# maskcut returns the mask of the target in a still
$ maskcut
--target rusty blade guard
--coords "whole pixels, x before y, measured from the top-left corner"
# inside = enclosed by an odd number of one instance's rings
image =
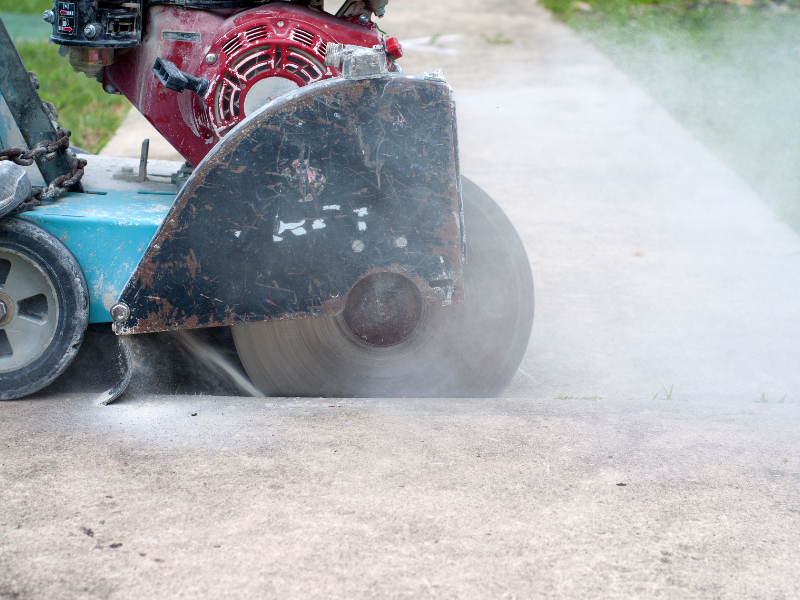
[[[115,325],[119,335],[337,314],[343,310],[348,292],[365,276],[378,272],[400,273],[415,283],[427,303],[440,306],[462,302],[464,248],[455,115],[448,85],[441,79],[393,74],[383,78],[357,81],[337,78],[301,88],[270,103],[231,130],[198,167],[182,189],[119,299],[130,307],[130,318]]]

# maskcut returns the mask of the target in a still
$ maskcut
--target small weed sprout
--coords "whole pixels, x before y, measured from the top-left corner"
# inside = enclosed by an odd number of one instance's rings
[[[659,383],[664,391],[667,400],[671,400],[671,397],[673,392],[674,384],[672,384],[668,392],[664,384],[659,381]]]
[[[768,401],[766,397],[765,392],[762,392],[760,399],[752,401],[755,403],[767,403]],[[788,396],[788,394],[784,394],[778,401],[778,403],[784,403],[785,400]]]
[[[493,45],[510,45],[514,43],[513,39],[505,37],[503,34],[499,32],[493,36],[489,36],[485,34],[481,34],[482,39],[487,43]]]

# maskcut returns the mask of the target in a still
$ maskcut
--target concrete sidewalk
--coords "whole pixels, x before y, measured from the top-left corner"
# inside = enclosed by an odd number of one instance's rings
[[[800,556],[800,504],[797,496],[800,414],[797,404],[609,401],[515,399],[452,401],[264,400],[191,396],[134,398],[108,409],[98,409],[87,396],[60,396],[7,404],[2,411],[3,451],[0,526],[0,598],[546,598],[795,598],[800,591],[796,565]]]
[[[409,73],[441,65],[457,94],[462,170],[493,195],[514,221],[529,253],[537,289],[537,310],[529,352],[504,398],[469,400],[291,400],[204,396],[128,396],[121,404],[100,409],[80,390],[81,373],[73,369],[59,387],[0,408],[0,598],[417,598],[557,597],[788,598],[800,596],[800,435],[800,238],[769,211],[747,186],[596,51],[532,3],[521,0],[395,0],[380,27],[403,39],[459,34],[460,39],[432,43],[457,55],[411,49],[402,63]],[[509,45],[488,44],[496,32],[515,41]],[[143,135],[134,131],[130,141],[137,157]]]
[[[100,152],[100,156],[110,156],[136,158],[140,157],[143,139],[150,139],[148,157],[152,159],[183,161],[183,157],[168,142],[145,118],[137,109],[132,107],[115,134]]]
[[[536,8],[512,2],[498,15],[492,3],[472,2],[476,10],[448,14],[445,3],[435,3],[442,14],[422,23],[409,19],[408,30],[450,33],[446,19],[464,19],[450,26],[462,35],[459,57],[411,55],[412,70],[443,62],[458,102],[462,170],[487,190],[512,218],[527,247],[537,287],[537,310],[532,341],[523,368],[536,379],[535,392],[544,396],[590,396],[645,399],[674,384],[674,395],[684,399],[711,398],[746,401],[761,397],[800,399],[800,237],[776,217],[734,173],[719,161],[598,52]],[[515,44],[492,47],[479,36],[499,32]]]

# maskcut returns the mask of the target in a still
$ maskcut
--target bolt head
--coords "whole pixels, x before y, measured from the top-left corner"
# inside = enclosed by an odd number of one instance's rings
[[[84,28],[84,35],[89,38],[94,38],[97,33],[97,28],[95,25],[92,24],[88,25]]]
[[[212,65],[216,63],[218,58],[216,54],[211,53],[207,55],[206,54],[205,61],[207,64]]]
[[[104,89],[106,93],[110,94],[114,94],[116,90],[116,89],[113,85],[109,83],[104,86]]]
[[[112,319],[116,322],[120,323],[125,321],[129,318],[130,314],[130,309],[126,304],[122,302],[118,302],[111,307],[110,312]]]
[[[51,10],[47,10],[43,12],[42,16],[43,20],[51,24],[55,22],[55,15],[53,11]]]
[[[369,16],[365,14],[361,14],[359,18],[359,22],[362,24],[366,24],[370,22],[370,18]]]
[[[0,319],[4,318],[8,312],[6,304],[1,299],[0,301]]]
[[[377,9],[374,14],[379,18],[382,18],[385,14],[385,8],[379,8],[381,9]]]

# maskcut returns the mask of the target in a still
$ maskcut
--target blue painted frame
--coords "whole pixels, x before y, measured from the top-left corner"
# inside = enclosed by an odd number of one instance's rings
[[[116,191],[110,190],[87,193],[67,193],[55,201],[45,202],[34,210],[13,216],[39,225],[63,242],[75,256],[83,269],[90,293],[90,323],[113,322],[108,310],[118,299],[153,237],[164,220],[175,197],[174,193],[139,191]]]

